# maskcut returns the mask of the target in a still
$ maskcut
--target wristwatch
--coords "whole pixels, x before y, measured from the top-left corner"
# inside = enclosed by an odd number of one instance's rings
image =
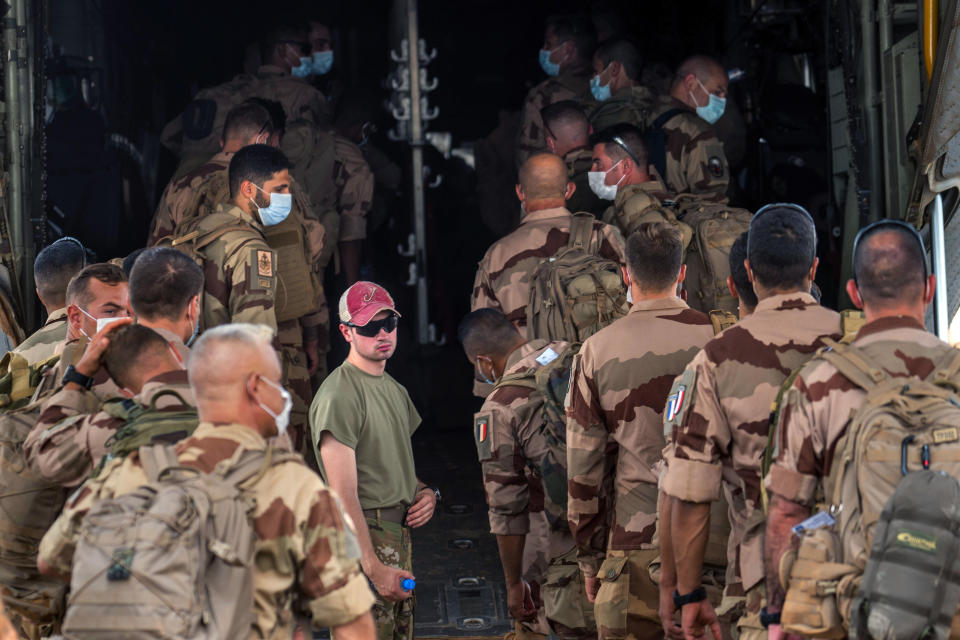
[[[435,487],[425,485],[419,489],[417,493],[427,490],[429,490],[433,492],[436,498],[436,502],[438,505],[441,501],[441,494],[439,490]]]
[[[687,604],[700,602],[707,599],[707,594],[705,588],[701,586],[687,594],[681,596],[677,590],[674,591],[673,598],[674,603],[677,608],[680,609]]]
[[[767,628],[771,625],[779,625],[781,622],[781,612],[773,613],[768,613],[766,607],[763,607],[760,612],[760,622],[763,627]]]
[[[79,385],[83,387],[87,390],[90,390],[94,382],[94,378],[83,374],[77,371],[73,365],[69,365],[66,369],[62,377],[61,381],[64,385],[71,382]]]

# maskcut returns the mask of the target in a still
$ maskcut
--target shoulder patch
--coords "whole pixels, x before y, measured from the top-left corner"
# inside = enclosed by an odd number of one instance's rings
[[[271,251],[261,250],[256,250],[256,259],[258,274],[259,276],[268,277],[272,277],[274,274],[273,260]]]
[[[276,273],[276,258],[273,251],[253,248],[251,249],[250,268],[250,274],[251,278],[249,284],[250,290],[269,290],[273,288],[273,284]]]
[[[477,448],[478,457],[481,462],[491,459],[492,455],[492,432],[493,430],[492,413],[483,413],[475,415],[474,424],[474,436]]]
[[[687,411],[693,400],[696,378],[696,368],[688,367],[681,375],[676,378],[668,396],[663,415],[664,425],[664,437],[667,442],[671,441],[673,430],[683,424]]]

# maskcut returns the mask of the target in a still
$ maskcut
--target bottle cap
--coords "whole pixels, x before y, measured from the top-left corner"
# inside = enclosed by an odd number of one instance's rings
[[[416,584],[415,580],[411,579],[403,579],[401,585],[403,589],[407,591],[411,591],[415,588]]]

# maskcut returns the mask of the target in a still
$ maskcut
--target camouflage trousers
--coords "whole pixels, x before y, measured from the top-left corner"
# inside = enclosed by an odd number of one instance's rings
[[[412,571],[412,550],[411,529],[398,523],[389,522],[375,517],[367,517],[366,520],[374,550],[379,560],[387,566]],[[391,602],[380,597],[374,589],[377,599],[373,608],[378,640],[413,640],[414,627],[415,595],[399,602]]]
[[[562,640],[584,640],[597,637],[597,627],[593,607],[586,595],[585,583],[577,561],[575,547],[563,555],[553,559],[548,566],[544,583],[541,592],[547,619],[554,634]]]
[[[549,562],[549,523],[543,510],[529,512],[529,530],[525,537],[524,550],[522,560],[522,577],[530,585],[534,602],[538,604],[538,614],[535,620],[528,622],[516,622],[515,627],[517,640],[528,640],[547,636],[550,632],[542,601],[542,589],[546,579]]]
[[[716,611],[724,633],[734,640],[767,640],[767,631],[760,623],[760,610],[766,606],[766,588],[762,579],[758,584],[751,588],[744,595],[740,584],[732,585],[725,589],[722,602]]]
[[[659,551],[655,549],[641,550],[608,550],[597,576],[601,583],[594,606],[599,640],[616,639],[637,640],[658,639],[663,637],[662,627],[658,617],[659,587],[650,576],[650,565],[659,558]]]
[[[308,417],[309,409],[313,397],[307,359],[301,344],[285,344],[281,343],[280,354],[284,385],[291,394],[293,403],[288,431],[292,445],[294,451],[306,454],[307,449],[312,451],[313,447],[307,436],[309,432],[309,421]]]

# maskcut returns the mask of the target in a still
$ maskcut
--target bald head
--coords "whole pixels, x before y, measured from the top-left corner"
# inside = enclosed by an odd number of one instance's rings
[[[253,373],[280,377],[280,366],[272,344],[272,331],[264,325],[237,323],[217,326],[203,333],[192,348],[188,362],[188,373],[201,415],[207,403],[226,404],[236,401],[244,392],[244,383]]]
[[[925,257],[920,241],[907,229],[885,226],[874,231],[862,239],[857,245],[854,257],[854,274],[856,283],[865,305],[880,309],[922,302],[925,292]]]
[[[568,182],[566,165],[560,156],[549,153],[539,153],[530,157],[521,167],[519,173],[519,189],[524,195],[526,201],[560,198],[564,200]]]

